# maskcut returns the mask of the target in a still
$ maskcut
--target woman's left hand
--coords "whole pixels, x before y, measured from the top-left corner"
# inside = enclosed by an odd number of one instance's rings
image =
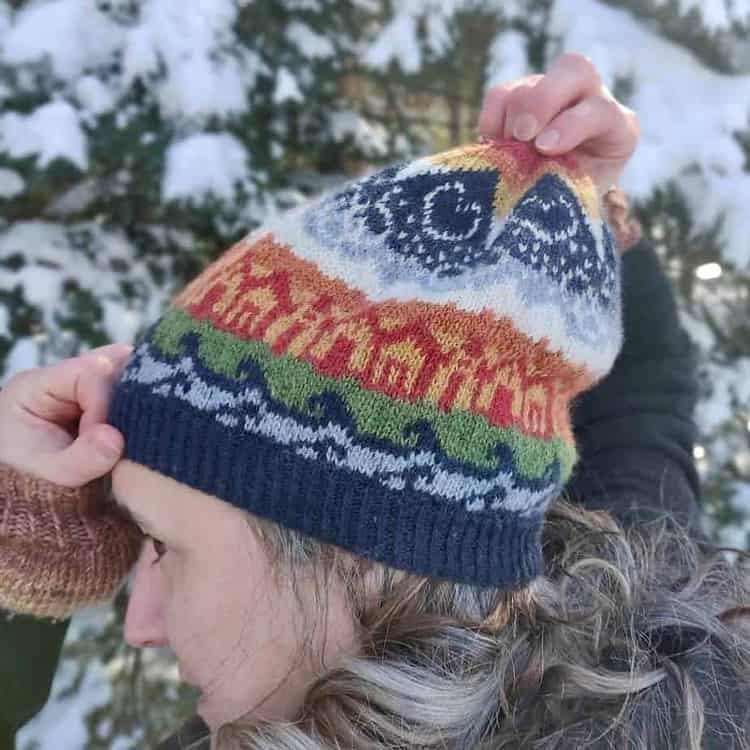
[[[479,117],[478,127],[480,135],[489,138],[514,138],[525,141],[533,140],[540,154],[550,156],[572,152],[583,169],[590,174],[602,194],[615,185],[636,148],[641,133],[636,113],[616,100],[602,82],[600,75],[590,59],[578,53],[565,53],[555,61],[547,74],[527,76],[512,82],[490,88],[485,97]],[[546,146],[543,135],[555,131],[558,139]]]

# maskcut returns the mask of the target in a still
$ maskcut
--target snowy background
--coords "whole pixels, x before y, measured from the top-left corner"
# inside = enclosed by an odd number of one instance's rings
[[[489,86],[545,69],[564,50],[589,55],[615,95],[639,114],[643,138],[621,182],[660,253],[678,291],[684,324],[702,348],[704,393],[697,415],[703,436],[694,451],[704,481],[706,504],[724,541],[746,548],[750,526],[750,101],[750,0],[517,0],[500,3],[405,0],[392,12],[376,0],[287,0],[281,3],[249,0],[0,0],[0,378],[111,341],[129,341],[158,314],[168,297],[209,260],[265,218],[321,190],[389,162],[473,140],[481,98]],[[165,653],[136,660],[121,645],[121,612],[107,605],[81,613],[72,623],[50,704],[19,736],[20,750],[152,747],[157,730],[146,736],[140,725],[168,727],[191,711],[190,695],[178,694],[173,664]],[[115,727],[129,700],[120,687],[127,677],[162,690],[144,709],[161,713],[134,716],[130,730]],[[58,698],[78,674],[82,684]]]

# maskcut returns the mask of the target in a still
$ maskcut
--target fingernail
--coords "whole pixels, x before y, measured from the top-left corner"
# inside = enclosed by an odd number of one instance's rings
[[[514,137],[519,140],[530,140],[534,135],[538,128],[538,122],[533,116],[527,113],[524,113],[517,119],[514,125],[513,130]]]
[[[550,130],[546,130],[542,132],[535,142],[538,147],[545,149],[552,148],[558,143],[560,136],[559,131],[552,129]]]

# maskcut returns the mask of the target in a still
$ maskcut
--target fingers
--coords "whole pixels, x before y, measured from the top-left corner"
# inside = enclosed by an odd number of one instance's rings
[[[105,421],[107,413],[113,381],[119,376],[127,361],[127,357],[115,358],[110,359],[101,355],[97,355],[91,367],[85,371],[79,380],[79,389],[83,414],[79,423],[79,432],[83,432],[91,426]]]
[[[603,85],[599,74],[590,59],[578,53],[566,53],[555,61],[547,74],[530,89],[526,87],[517,89],[508,100],[504,129],[504,138],[514,137],[520,140],[533,140],[558,113],[571,107],[581,100],[602,93]]]
[[[28,412],[42,420],[58,424],[76,419],[83,414],[80,429],[102,420],[106,412],[109,389],[114,378],[120,371],[132,351],[132,347],[120,344],[99,348],[81,356],[61,361],[52,366],[29,371],[19,385],[18,402]]]
[[[81,486],[110,472],[121,456],[124,449],[124,438],[116,428],[106,424],[97,424],[78,436],[68,447],[61,451],[50,453],[39,458],[45,464],[45,472],[50,481],[69,487]]]
[[[570,52],[562,55],[553,63],[546,75],[535,75],[522,78],[517,81],[492,88],[487,94],[479,119],[480,134],[490,137],[511,138],[527,141],[536,138],[557,114],[582,100],[596,95],[613,99],[602,83],[601,77],[590,59],[580,53]]]
[[[598,94],[587,98],[574,106],[562,112],[550,121],[536,140],[537,148],[549,154],[569,152],[582,143],[598,137],[604,138],[611,147],[608,151],[608,157],[614,159],[626,159],[632,154],[636,147],[639,135],[637,120],[633,112],[633,117],[623,117],[623,108],[613,99]],[[551,133],[556,134],[546,142],[545,135]]]
[[[115,344],[98,348],[80,356],[62,361],[50,366],[24,371],[14,376],[0,392],[0,422],[4,429],[0,431],[0,454],[2,462],[64,486],[77,487],[108,473],[123,454],[124,438],[117,429],[105,423],[113,382],[120,374],[134,348],[128,345]]]
[[[478,127],[480,135],[491,138],[499,138],[503,136],[499,125],[505,122],[505,115],[511,93],[521,87],[532,88],[544,75],[536,74],[523,77],[518,80],[491,87],[486,94],[478,120]]]
[[[39,456],[39,463],[43,465],[45,474],[48,479],[64,486],[75,487],[85,484],[110,472],[124,451],[124,438],[117,429],[105,422],[113,381],[118,377],[132,352],[133,346],[116,344],[97,348],[80,356],[37,371],[36,383],[30,388],[27,408],[39,418],[59,424],[61,417],[78,419],[78,434],[68,446],[49,451]]]

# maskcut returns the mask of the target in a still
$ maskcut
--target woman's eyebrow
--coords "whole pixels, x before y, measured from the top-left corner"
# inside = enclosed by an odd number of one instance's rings
[[[148,529],[151,527],[151,523],[145,518],[133,510],[119,499],[113,490],[110,495],[117,506],[119,511],[124,517],[137,525]]]

